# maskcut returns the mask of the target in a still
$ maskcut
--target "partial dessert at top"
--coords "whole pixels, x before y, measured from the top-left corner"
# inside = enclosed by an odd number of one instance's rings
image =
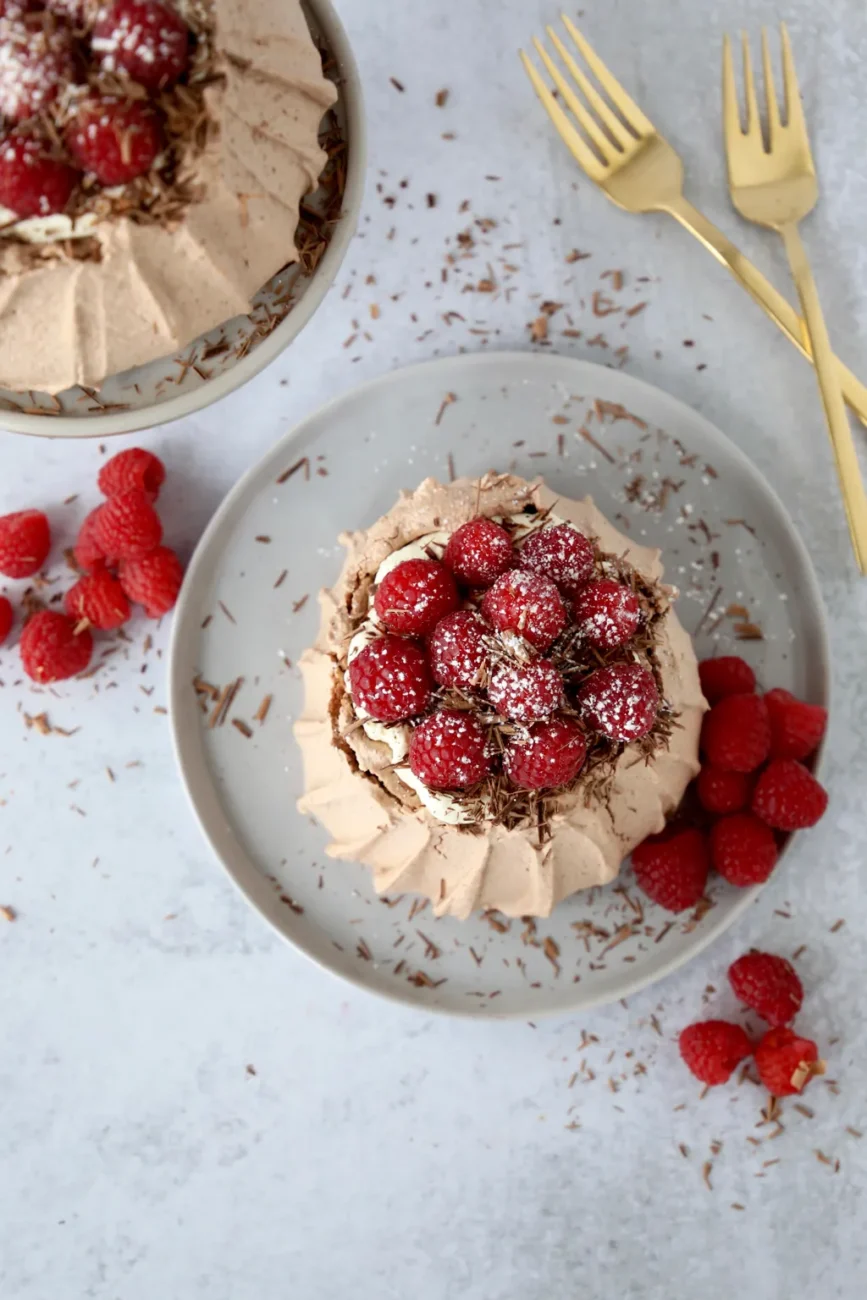
[[[296,0],[0,0],[0,386],[58,392],[74,384],[95,385],[107,376],[178,351],[204,332],[250,309],[252,298],[273,275],[298,256],[293,240],[302,196],[316,185],[326,159],[317,139],[322,117],[336,97]]]
[[[591,502],[556,498],[542,483],[491,473],[476,481],[460,480],[444,486],[429,478],[366,531],[346,536],[347,558],[335,588],[322,594],[322,623],[316,643],[302,658],[306,706],[294,729],[304,757],[305,792],[298,806],[321,820],[332,835],[330,855],[370,865],[378,892],[418,892],[433,901],[435,911],[465,917],[476,908],[497,908],[510,915],[546,915],[570,893],[612,880],[633,847],[664,824],[698,770],[698,740],[704,704],[692,643],[670,607],[674,591],[663,584],[659,552],[636,545],[612,526]]]

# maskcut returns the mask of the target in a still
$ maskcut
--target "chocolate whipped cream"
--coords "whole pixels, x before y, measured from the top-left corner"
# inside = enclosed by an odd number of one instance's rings
[[[306,703],[294,730],[303,755],[306,787],[298,808],[317,817],[333,836],[328,855],[369,865],[378,892],[413,892],[428,896],[436,913],[466,917],[476,908],[495,908],[509,915],[548,915],[557,903],[578,890],[610,882],[633,847],[648,835],[661,829],[698,771],[698,740],[704,704],[692,642],[667,602],[671,590],[661,586],[662,612],[655,625],[655,664],[668,715],[676,720],[663,743],[649,755],[640,743],[625,746],[606,773],[603,796],[578,784],[555,798],[545,838],[530,824],[508,829],[494,819],[467,825],[443,818],[423,802],[395,767],[401,749],[387,733],[362,726],[342,680],[352,640],[364,622],[379,569],[395,552],[430,534],[450,532],[477,514],[500,517],[517,515],[529,505],[555,514],[595,540],[602,551],[624,557],[649,583],[661,584],[660,552],[637,545],[613,527],[588,498],[578,502],[554,496],[540,481],[529,483],[514,476],[489,474],[481,482],[462,479],[445,486],[429,478],[367,530],[341,537],[348,554],[335,588],[321,593],[322,621],[316,644],[301,657]]]

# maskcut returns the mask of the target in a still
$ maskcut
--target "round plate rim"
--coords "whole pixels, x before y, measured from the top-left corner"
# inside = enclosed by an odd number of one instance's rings
[[[168,686],[171,735],[174,755],[188,803],[203,836],[225,873],[259,916],[285,941],[325,972],[370,994],[418,1011],[471,1020],[527,1020],[524,1010],[500,1011],[485,1005],[465,1008],[421,1003],[399,987],[392,990],[371,986],[361,978],[328,965],[264,911],[226,860],[198,807],[187,774],[187,740],[179,725],[182,695],[190,684],[179,672],[180,647],[188,632],[187,626],[198,571],[238,503],[260,479],[267,480],[276,465],[282,465],[287,448],[313,423],[326,419],[338,407],[433,369],[470,371],[514,362],[544,369],[567,365],[584,377],[602,373],[611,378],[611,369],[594,362],[553,353],[538,354],[509,349],[480,353],[468,353],[422,361],[386,372],[329,399],[299,420],[231,488],[212,517],[191,558],[175,611],[169,647]],[[819,667],[825,705],[830,708],[831,685],[829,625],[821,589],[809,551],[778,493],[748,456],[721,429],[687,403],[655,385],[624,372],[617,372],[619,381],[631,392],[659,397],[700,425],[711,443],[723,446],[743,473],[754,480],[776,508],[807,578],[806,602],[814,609],[821,655]],[[533,1009],[533,1018],[556,1018],[610,1004],[660,982],[697,957],[736,922],[757,899],[764,886],[756,885],[743,890],[741,895],[721,918],[697,934],[696,942],[644,976],[639,974],[624,980],[617,994],[578,995],[566,1006]],[[826,753],[824,742],[816,754],[815,773],[821,776]],[[778,866],[788,854],[793,839],[791,835],[781,853]]]

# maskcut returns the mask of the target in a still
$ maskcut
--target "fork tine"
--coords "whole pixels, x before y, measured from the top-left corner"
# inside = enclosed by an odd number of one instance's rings
[[[766,29],[762,26],[761,33],[761,47],[768,120],[768,143],[769,149],[773,150],[781,127],[779,108],[775,87],[768,38]]]
[[[606,170],[556,100],[533,63],[522,49],[519,53],[525,69],[537,95],[552,121],[558,133],[567,145],[578,163],[593,181],[599,184]]]
[[[648,135],[655,134],[655,128],[628,94],[567,15],[563,13],[561,17],[563,24],[591,70],[618,110],[637,135]]]
[[[607,163],[613,144],[602,131],[596,121],[588,111],[549,55],[539,39],[533,38],[534,46],[561,95],[580,125],[599,152],[603,162]]]
[[[782,61],[786,119],[787,127],[794,126],[806,142],[808,136],[788,31],[785,23],[781,22],[780,27],[782,50]]]
[[[730,155],[742,133],[741,119],[737,93],[733,60],[730,39],[726,33],[723,45],[723,100],[724,132],[727,151]]]
[[[619,148],[623,148],[634,139],[621,120],[612,111],[606,102],[583,72],[554,29],[550,25],[545,29],[568,70],[613,141]]]
[[[746,105],[746,118],[745,133],[749,136],[757,134],[761,139],[761,121],[759,116],[756,92],[752,69],[748,34],[743,30],[741,34],[743,61],[743,74]]]

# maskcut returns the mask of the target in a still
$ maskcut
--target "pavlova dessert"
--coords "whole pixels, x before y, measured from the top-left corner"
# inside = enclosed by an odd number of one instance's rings
[[[437,913],[467,917],[475,908],[494,908],[510,915],[544,915],[573,892],[611,881],[634,846],[661,828],[699,769],[699,734],[705,706],[692,644],[672,609],[673,590],[663,584],[659,552],[636,545],[611,525],[588,498],[579,502],[557,497],[542,483],[490,472],[477,482],[461,479],[445,486],[429,478],[368,529],[346,536],[347,559],[334,589],[322,593],[322,623],[316,643],[302,657],[306,704],[294,730],[304,758],[305,790],[298,807],[320,819],[331,835],[330,855],[368,864],[379,892],[414,892],[429,897]]]
[[[253,297],[276,272],[297,258],[294,239],[301,197],[315,186],[326,159],[317,139],[322,115],[337,97],[296,0],[0,0],[0,386],[57,392],[75,384],[96,385],[106,376],[178,351],[202,333],[249,309]]]

